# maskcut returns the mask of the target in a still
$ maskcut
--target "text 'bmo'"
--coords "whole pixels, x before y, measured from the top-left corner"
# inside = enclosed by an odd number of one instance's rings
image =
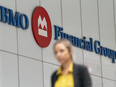
[[[13,10],[9,9],[5,8],[7,7],[0,6],[0,21],[4,23],[9,23],[7,24],[12,25],[19,28],[21,27],[23,29],[28,29],[29,25],[29,20],[27,16],[28,15],[22,14],[18,13],[20,12],[15,12],[15,16],[14,17]],[[25,23],[23,23],[23,19],[25,19]],[[25,24],[25,25],[24,26],[24,24]]]

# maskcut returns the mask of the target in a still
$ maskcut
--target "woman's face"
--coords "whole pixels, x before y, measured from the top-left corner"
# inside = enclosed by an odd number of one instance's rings
[[[62,64],[63,64],[71,59],[70,56],[70,55],[69,51],[63,43],[57,43],[54,48],[55,55],[58,61]]]

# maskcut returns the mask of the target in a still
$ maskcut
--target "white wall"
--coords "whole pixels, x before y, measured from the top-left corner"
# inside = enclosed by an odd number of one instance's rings
[[[55,43],[54,36],[54,29],[53,25],[57,25],[64,28],[64,32],[75,36],[81,38],[85,35],[88,41],[90,37],[94,40],[98,40],[100,41],[102,46],[112,49],[116,51],[116,17],[116,0],[0,0],[0,5],[11,9],[15,12],[16,11],[26,14],[29,18],[29,25],[30,25],[28,30],[22,30],[21,28],[17,28],[4,23],[0,22],[0,87],[51,87],[50,84],[50,77],[53,71],[54,71],[58,68],[60,64],[56,59],[54,56],[53,51],[53,44]],[[77,63],[84,64],[92,69],[91,76],[93,84],[93,87],[116,87],[116,63],[114,64],[113,64],[111,59],[110,58],[98,55],[93,52],[89,52],[73,46],[76,58],[75,62]],[[42,48],[37,45],[34,39],[32,32],[31,23],[31,19],[33,11],[37,6],[43,6],[47,11],[50,17],[52,24],[52,40],[50,44],[47,48]]]

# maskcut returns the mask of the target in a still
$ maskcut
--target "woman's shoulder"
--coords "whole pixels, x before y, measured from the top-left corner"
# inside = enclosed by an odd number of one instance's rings
[[[85,66],[86,65],[74,63],[74,65],[75,69],[80,71],[87,70],[89,69]]]
[[[56,69],[53,73],[52,71],[51,77],[54,77],[56,75],[57,71]]]
[[[74,62],[74,65],[77,67],[82,68],[86,68],[86,66],[82,64],[78,64]]]

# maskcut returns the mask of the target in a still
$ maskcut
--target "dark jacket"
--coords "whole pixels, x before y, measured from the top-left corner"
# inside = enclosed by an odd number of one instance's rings
[[[91,77],[90,77],[87,67],[83,65],[77,64],[73,62],[73,75],[74,83],[74,87],[92,87]],[[53,72],[51,76],[51,86],[54,87],[56,81],[58,77],[56,74],[57,70]]]

